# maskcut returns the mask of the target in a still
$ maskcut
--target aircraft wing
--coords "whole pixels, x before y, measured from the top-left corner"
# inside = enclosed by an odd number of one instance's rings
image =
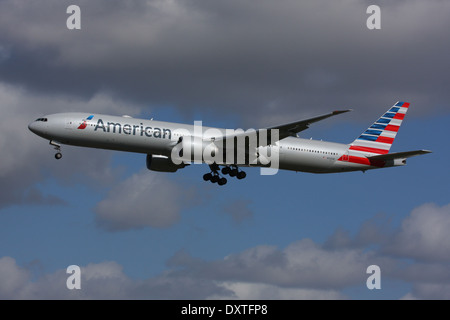
[[[259,140],[261,132],[265,130],[264,137],[267,137],[266,141],[259,141],[258,145],[261,146],[265,146],[269,144],[283,139],[289,136],[296,136],[296,134],[302,131],[307,129],[311,124],[325,119],[339,114],[351,111],[353,110],[347,110],[334,111],[330,113],[323,115],[303,120],[301,120],[285,124],[259,129],[254,131],[240,132],[230,135],[219,137],[215,137],[214,141],[226,140],[231,139],[247,136],[253,132],[256,132],[258,139]],[[275,140],[277,141],[271,141],[271,130],[278,130],[278,136]]]
[[[425,150],[414,150],[416,151],[399,152],[395,153],[391,153],[379,155],[368,157],[369,160],[391,160],[408,158],[414,156],[430,153],[433,151]]]
[[[339,114],[351,111],[350,109],[348,110],[334,111],[330,113],[312,118],[304,120],[296,121],[291,123],[265,128],[268,130],[275,129],[279,129],[279,140],[283,139],[289,136],[296,136],[296,134],[302,131],[308,129],[311,124]]]

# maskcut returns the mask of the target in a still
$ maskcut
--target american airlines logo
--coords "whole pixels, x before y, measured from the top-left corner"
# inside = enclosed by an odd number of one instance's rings
[[[87,120],[90,120],[95,116],[91,115],[85,119],[83,119],[83,121],[77,129],[85,129],[87,126]]]
[[[106,133],[114,133],[137,136],[144,136],[150,137],[167,139],[171,139],[172,135],[171,129],[146,126],[142,123],[138,125],[126,124],[122,124],[118,122],[108,122],[104,123],[102,119],[98,119],[97,123],[95,126],[94,131],[100,130]],[[80,127],[87,121],[84,121],[82,125],[80,125],[79,129],[85,129]],[[93,116],[91,116],[86,119],[88,120],[92,119]]]

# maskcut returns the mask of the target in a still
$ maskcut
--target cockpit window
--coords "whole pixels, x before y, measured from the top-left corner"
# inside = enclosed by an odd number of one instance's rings
[[[39,118],[34,121],[41,121],[46,122],[49,120],[46,118]]]

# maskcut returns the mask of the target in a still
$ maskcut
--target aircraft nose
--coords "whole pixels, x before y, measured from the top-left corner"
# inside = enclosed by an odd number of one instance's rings
[[[29,130],[37,135],[41,136],[42,137],[47,134],[48,130],[48,123],[47,125],[48,118],[46,117],[42,118],[39,118],[32,122],[28,125]]]
[[[37,132],[37,128],[36,128],[37,126],[36,121],[32,121],[34,122],[29,123],[28,127],[30,131],[33,131],[31,132],[35,133]]]

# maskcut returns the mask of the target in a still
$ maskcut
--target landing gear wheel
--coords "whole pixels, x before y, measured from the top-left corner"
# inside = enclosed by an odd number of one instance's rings
[[[223,168],[222,167],[221,173],[225,175],[230,173],[231,168],[227,166]]]
[[[227,183],[227,179],[225,177],[221,176],[219,172],[221,171],[224,176],[233,170],[228,166],[226,166],[220,170],[219,166],[215,163],[214,163],[210,165],[209,166],[212,172],[204,174],[203,177],[204,181],[209,181],[212,183],[216,183],[221,186],[226,184]],[[234,170],[237,172],[237,169]]]
[[[244,171],[240,171],[237,173],[237,177],[240,181],[240,179],[244,179],[246,177],[246,173]]]
[[[61,149],[61,145],[52,140],[50,140],[49,143],[52,147],[53,146],[57,153],[55,154],[55,158],[57,159],[61,159],[62,157]]]
[[[238,170],[236,169],[231,169],[229,173],[229,174],[231,177],[235,177],[238,173]]]

